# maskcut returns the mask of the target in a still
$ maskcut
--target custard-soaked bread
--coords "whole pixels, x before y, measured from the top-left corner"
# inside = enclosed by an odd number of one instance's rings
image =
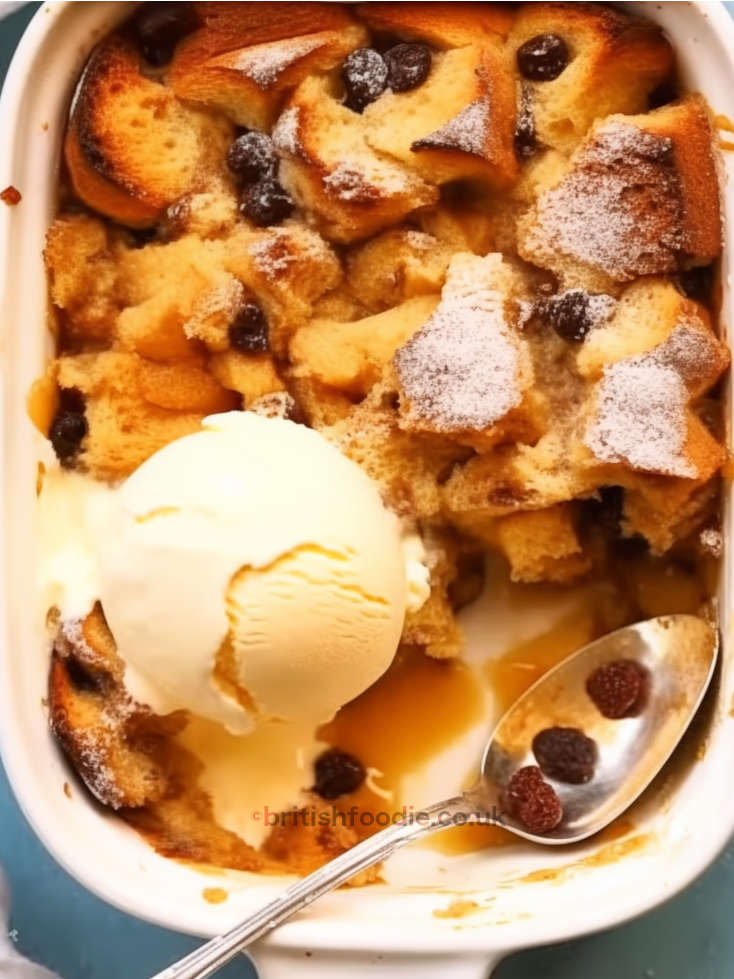
[[[395,307],[413,297],[440,292],[453,250],[434,235],[408,228],[395,228],[378,235],[366,243],[350,249],[346,257],[346,279],[351,292],[362,307],[373,313]]]
[[[322,431],[337,423],[348,416],[355,406],[353,400],[343,392],[323,384],[311,376],[293,376],[289,374],[287,378],[288,391],[296,404],[297,419],[318,431]]]
[[[509,563],[511,580],[521,582],[567,582],[578,578],[590,570],[591,564],[589,556],[585,554],[576,530],[572,504],[563,503],[547,509],[523,512],[497,519],[494,529],[492,542],[504,554]]]
[[[430,73],[424,83],[411,91],[400,93],[388,91],[366,108],[364,114],[368,142],[375,150],[396,158],[419,173],[426,181],[440,184],[457,179],[476,179],[496,188],[508,187],[517,177],[518,167],[514,146],[515,116],[515,85],[500,48],[490,43],[477,44],[433,55]]]
[[[425,561],[429,571],[430,594],[420,609],[407,612],[402,638],[402,644],[423,647],[427,655],[437,659],[449,659],[460,655],[463,647],[463,634],[456,620],[450,593],[460,576],[460,564],[463,557],[462,548],[455,536],[436,524],[429,522],[421,524],[420,531],[425,551]]]
[[[126,250],[119,259],[120,287],[125,300],[116,322],[116,336],[122,346],[147,358],[162,361],[175,361],[196,358],[200,352],[196,339],[208,340],[215,349],[227,346],[226,331],[246,297],[242,283],[223,267],[220,242],[203,241],[195,235],[187,235],[169,243],[152,243],[142,248]]]
[[[356,241],[398,222],[413,210],[437,201],[438,191],[410,168],[372,149],[367,141],[368,126],[364,117],[341,103],[332,82],[328,78],[308,77],[294,92],[273,131],[274,142],[281,155],[280,180],[305,210],[314,214],[325,237],[338,242]]]
[[[232,133],[231,125],[214,115],[195,111],[181,103],[167,86],[145,76],[141,70],[140,57],[131,44],[120,36],[111,35],[93,50],[79,85],[72,110],[64,148],[71,185],[77,196],[95,210],[123,224],[138,227],[152,224],[174,200],[211,182],[213,175],[223,172],[225,155]]]
[[[661,275],[714,260],[721,251],[721,224],[712,131],[708,111],[701,99],[694,96],[642,116],[611,116],[596,124],[553,186],[542,191],[536,204],[518,224],[518,250],[523,258],[556,274],[565,286],[580,285],[603,292],[642,275]]]
[[[424,41],[440,49],[459,47],[477,43],[483,36],[496,42],[507,36],[513,20],[513,11],[510,4],[499,3],[445,2],[430,2],[430,4],[415,2],[378,2],[359,5],[357,9],[360,17],[373,32],[391,38]]]
[[[244,407],[249,407],[256,400],[270,394],[285,391],[285,385],[271,356],[267,354],[248,354],[233,350],[227,350],[212,355],[209,361],[209,369],[214,378],[225,388],[235,391],[242,395]]]
[[[155,723],[127,694],[121,682],[121,665],[99,606],[83,620],[66,621],[58,626],[49,680],[49,710],[52,729],[86,785],[100,802],[115,809],[145,805],[158,799],[168,790],[169,781],[162,736],[175,730],[175,721]]]
[[[237,237],[225,243],[223,263],[226,269],[242,281],[251,289],[265,313],[268,323],[270,349],[279,357],[286,357],[288,341],[295,331],[311,314],[313,305],[318,298],[338,285],[342,276],[340,263],[332,250],[316,232],[295,222],[284,226],[257,233],[247,243]]]
[[[97,479],[116,480],[128,475],[157,450],[175,439],[198,429],[202,418],[209,414],[239,407],[239,395],[222,387],[206,370],[195,364],[163,365],[148,361],[132,353],[103,351],[61,356],[52,366],[60,389],[73,389],[83,396],[88,433],[82,443],[78,463]]]
[[[627,477],[624,495],[622,528],[627,535],[640,535],[647,540],[653,553],[661,554],[670,549],[677,542],[685,539],[694,531],[713,519],[720,505],[720,482],[716,479],[697,481],[682,478],[674,479],[651,475],[631,474]]]
[[[422,231],[434,237],[452,252],[470,252],[482,256],[494,250],[494,231],[493,221],[486,209],[479,204],[469,205],[458,195],[458,199],[454,200],[447,194],[444,202],[434,207],[421,209],[415,216],[415,222]]]
[[[50,282],[51,299],[56,308],[64,311],[63,326],[70,336],[97,341],[111,337],[119,310],[117,249],[112,235],[107,225],[97,218],[82,214],[69,214],[56,219],[47,233],[44,257]]]
[[[487,448],[500,441],[535,441],[543,430],[543,399],[534,383],[534,373],[528,345],[513,319],[513,303],[523,297],[523,280],[499,254],[490,254],[485,258],[459,253],[453,257],[438,307],[432,317],[396,354],[394,360],[401,396],[401,426],[407,430],[434,433],[476,448]]]
[[[138,249],[111,233],[97,219],[65,214],[54,222],[47,237],[46,259],[52,282],[52,300],[64,314],[63,323],[70,335],[93,339],[107,338],[148,359],[169,362],[199,359],[202,342],[211,352],[228,351],[230,344],[229,330],[245,306],[253,303],[262,309],[267,326],[267,341],[272,349],[284,354],[289,336],[311,313],[312,304],[321,294],[333,288],[341,278],[340,265],[330,248],[313,232],[297,224],[256,232],[242,225],[227,228],[219,238],[202,238],[191,231],[169,242],[154,241]]]
[[[398,349],[431,317],[438,303],[438,295],[425,295],[409,299],[395,307],[360,320],[349,322],[314,320],[296,333],[290,345],[290,359],[294,376],[312,376],[322,384],[337,388],[353,396],[364,396],[381,376],[384,368]]]
[[[708,311],[700,304],[686,297],[667,279],[644,278],[625,288],[609,320],[590,331],[579,349],[576,360],[577,368],[582,377],[594,380],[599,378],[606,367],[624,359],[648,353],[658,348],[660,357],[681,376],[692,398],[699,398],[712,387],[727,368],[730,359],[728,350],[713,332]]]
[[[286,6],[270,3],[201,2],[191,4],[201,25],[178,45],[170,70],[170,82],[178,97],[221,110],[239,125],[261,129],[270,128],[288,91],[296,87],[307,74],[325,72],[339,65],[348,53],[368,42],[367,31],[351,17],[344,5],[324,3],[290,3]]]
[[[636,113],[646,111],[648,94],[670,74],[675,60],[672,49],[659,28],[651,22],[637,19],[603,5],[582,3],[523,3],[520,8],[506,44],[514,62],[522,45],[544,35],[555,35],[565,43],[568,61],[556,77],[535,80],[520,72],[538,142],[570,153],[584,137],[593,121],[613,113]]]
[[[579,357],[579,370],[598,380],[590,394],[584,441],[598,462],[615,463],[637,471],[702,480],[709,479],[725,460],[724,450],[693,411],[690,402],[708,392],[729,364],[729,352],[711,331],[705,309],[678,295],[670,283],[644,280],[628,288],[610,322],[590,333],[588,357],[582,347]]]
[[[349,410],[343,418],[321,429],[322,433],[346,455],[360,465],[378,484],[387,504],[400,515],[415,518],[429,518],[438,514],[441,507],[439,483],[449,474],[455,461],[466,458],[468,450],[448,440],[405,432],[399,427],[396,406],[397,397],[395,384],[390,377],[375,385],[363,401]]]

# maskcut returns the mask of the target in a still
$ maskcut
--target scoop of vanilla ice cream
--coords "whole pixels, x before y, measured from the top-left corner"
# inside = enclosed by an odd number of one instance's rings
[[[234,412],[205,418],[201,431],[172,442],[150,458],[114,493],[106,527],[100,527],[96,542],[99,597],[126,668],[125,683],[133,696],[160,714],[182,708],[241,734],[266,720],[323,721],[374,682],[388,667],[397,648],[406,610],[427,597],[427,571],[417,558],[415,541],[407,545],[398,520],[384,505],[371,479],[318,433],[285,420],[267,419],[249,412]]]

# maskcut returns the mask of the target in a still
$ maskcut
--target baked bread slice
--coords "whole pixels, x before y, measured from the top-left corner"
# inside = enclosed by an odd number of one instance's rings
[[[556,78],[538,81],[521,78],[538,143],[569,153],[579,144],[594,121],[614,113],[638,113],[646,110],[649,93],[671,74],[674,63],[673,51],[659,28],[651,22],[638,19],[601,4],[567,2],[521,3],[507,41],[508,51],[516,70],[516,51],[528,41],[543,35],[556,35],[564,41],[570,54],[569,63]]]
[[[277,116],[287,92],[297,86],[307,74],[325,72],[338,66],[349,52],[369,42],[367,32],[340,4],[316,3],[291,3],[287,5],[255,3],[202,2],[192,4],[201,26],[180,42],[169,70],[170,85],[180,98],[222,111],[238,125],[269,130]]]
[[[125,807],[138,807],[160,799],[169,788],[169,773],[165,758],[165,736],[176,730],[176,720],[158,721],[160,728],[156,736],[154,720],[127,695],[122,684],[122,666],[100,608],[96,607],[85,619],[60,623],[56,634],[49,680],[48,705],[52,730],[88,788],[99,801],[115,810]]]
[[[496,41],[506,38],[513,21],[513,9],[509,3],[443,2],[427,3],[414,2],[380,2],[358,4],[357,11],[360,18],[375,34],[392,39],[419,40],[441,49],[460,47],[477,43],[483,36]]]
[[[79,199],[98,212],[130,227],[144,227],[155,222],[169,205],[182,196],[210,183],[215,173],[224,176],[225,153],[232,136],[232,126],[220,117],[195,111],[181,103],[169,88],[146,76],[141,72],[140,56],[130,41],[119,35],[111,35],[93,50],[76,91],[64,145],[64,154],[72,188]]]
[[[50,367],[60,389],[76,391],[83,401],[88,434],[81,445],[77,464],[97,479],[114,481],[127,476],[157,450],[177,438],[198,430],[202,418],[211,413],[235,409],[240,406],[241,398],[236,392],[224,389],[202,366],[192,363],[166,365],[146,360],[133,353],[107,350],[59,357]]]
[[[395,354],[394,365],[400,391],[400,424],[405,430],[433,433],[482,450],[502,441],[536,441],[544,427],[543,399],[535,385],[534,370],[527,343],[513,319],[512,304],[525,294],[521,278],[498,253],[482,257],[459,253],[452,258],[439,304],[433,316]]]
[[[518,167],[514,146],[515,118],[515,87],[500,47],[489,42],[484,44],[477,43],[433,55],[431,72],[425,82],[414,90],[402,93],[387,92],[366,108],[364,114],[368,142],[373,149],[396,158],[419,173],[426,181],[439,184],[458,179],[476,179],[496,188],[508,187],[517,177]]]
[[[312,377],[322,384],[336,388],[352,396],[364,396],[379,379],[385,366],[397,351],[433,314],[438,304],[438,296],[434,294],[414,297],[397,306],[357,321],[343,322],[316,319],[299,330],[292,339],[290,346],[290,358],[293,376]]]
[[[708,111],[701,98],[693,96],[641,116],[613,115],[597,123],[553,184],[540,192],[537,202],[518,223],[518,250],[523,258],[553,272],[566,287],[582,286],[599,292],[615,290],[615,284],[628,282],[639,276],[671,274],[682,268],[710,263],[720,254],[722,233],[712,128]]]
[[[367,139],[368,125],[365,116],[352,111],[339,101],[333,83],[325,77],[312,76],[305,80],[293,94],[273,131],[274,142],[281,155],[280,180],[300,205],[315,216],[322,234],[329,240],[346,243],[359,240],[398,222],[417,208],[437,202],[438,191],[411,168],[371,147]]]
[[[350,292],[363,309],[373,313],[396,307],[407,300],[422,295],[439,293],[444,281],[452,251],[447,245],[432,234],[408,228],[393,228],[348,251],[345,260],[347,285]]]

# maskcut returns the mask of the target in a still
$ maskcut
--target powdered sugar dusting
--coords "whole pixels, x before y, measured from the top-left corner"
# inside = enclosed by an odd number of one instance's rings
[[[617,281],[628,281],[640,275],[665,273],[675,271],[682,235],[682,221],[679,182],[672,164],[672,143],[670,139],[647,132],[629,124],[615,121],[603,125],[574,155],[571,170],[558,185],[545,193],[538,201],[536,219],[526,234],[524,248],[529,255],[552,268],[556,266],[558,252],[603,271]]]
[[[721,531],[713,527],[709,527],[702,530],[699,537],[701,547],[715,558],[721,558],[723,551],[723,536]]]
[[[233,277],[228,277],[224,280],[205,292],[196,302],[190,316],[183,324],[184,332],[188,338],[199,337],[206,339],[208,326],[215,322],[222,324],[229,324],[245,300],[246,291],[242,283]]]
[[[299,155],[301,151],[301,146],[299,139],[300,110],[298,106],[290,106],[281,114],[272,131],[271,137],[277,150],[295,156]]]
[[[234,57],[230,54],[214,59],[210,63],[216,65],[221,64],[240,72],[253,80],[264,92],[275,86],[285,70],[323,45],[323,41],[320,37],[301,38],[261,45],[238,52]]]
[[[281,228],[275,229],[251,243],[248,247],[255,269],[267,278],[273,280],[288,272],[298,263],[322,263],[333,260],[328,247],[316,233],[301,230]]]
[[[672,367],[688,385],[695,385],[703,380],[711,383],[720,371],[720,355],[717,349],[720,345],[712,332],[695,320],[683,318],[679,321],[666,340],[656,349],[656,355],[659,361]]]
[[[437,311],[395,356],[395,365],[404,394],[409,403],[408,414],[413,420],[427,422],[437,430],[446,432],[467,429],[479,431],[489,428],[520,403],[519,371],[520,365],[517,343],[511,336],[505,315],[503,293],[489,284],[493,270],[501,268],[501,257],[493,254],[483,259],[476,256],[460,255],[453,258]]]
[[[441,127],[429,135],[414,142],[411,148],[415,150],[426,148],[452,149],[486,158],[486,136],[490,126],[491,116],[489,100],[483,97],[471,103]]]
[[[399,169],[385,165],[380,166],[376,159],[357,157],[351,161],[339,162],[323,179],[324,187],[330,195],[341,201],[349,203],[368,203],[410,192],[411,182]]]

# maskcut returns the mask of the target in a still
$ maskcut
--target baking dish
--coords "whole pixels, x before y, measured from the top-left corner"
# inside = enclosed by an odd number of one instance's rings
[[[54,210],[60,143],[66,109],[82,62],[94,42],[134,4],[58,2],[44,5],[34,17],[13,61],[0,106],[0,188],[12,184],[22,192],[21,203],[0,211],[0,281],[2,364],[0,415],[3,444],[0,533],[3,567],[0,609],[0,744],[11,784],[30,823],[55,858],[86,887],[123,910],[173,929],[204,935],[217,933],[272,896],[285,882],[274,878],[196,869],[159,857],[123,823],[94,805],[73,780],[48,731],[43,704],[47,666],[46,646],[35,594],[33,506],[37,461],[48,452],[25,415],[26,392],[52,350],[46,326],[46,288],[41,252],[44,234]],[[417,847],[398,856],[389,868],[389,884],[332,894],[255,950],[263,977],[292,976],[301,965],[335,975],[389,969],[390,974],[484,976],[502,955],[526,946],[565,939],[615,924],[646,910],[675,893],[708,865],[734,830],[734,801],[728,787],[734,720],[729,713],[734,684],[730,652],[731,556],[727,549],[720,596],[724,657],[721,677],[707,710],[704,757],[694,759],[697,741],[634,811],[634,826],[624,838],[595,840],[572,850],[550,851],[511,846],[451,858]],[[715,111],[734,118],[734,30],[722,4],[704,3],[621,4],[663,24],[677,51],[685,84],[705,94]],[[724,259],[722,323],[727,330],[731,314],[731,245],[727,242]],[[445,757],[432,774],[436,796],[453,786],[439,783],[455,767],[455,757]],[[434,916],[459,898],[477,903],[471,914],[461,917]],[[215,906],[202,898],[204,888],[224,887],[229,899]],[[724,176],[727,227],[734,217],[734,192]],[[724,530],[730,534],[729,500]]]

